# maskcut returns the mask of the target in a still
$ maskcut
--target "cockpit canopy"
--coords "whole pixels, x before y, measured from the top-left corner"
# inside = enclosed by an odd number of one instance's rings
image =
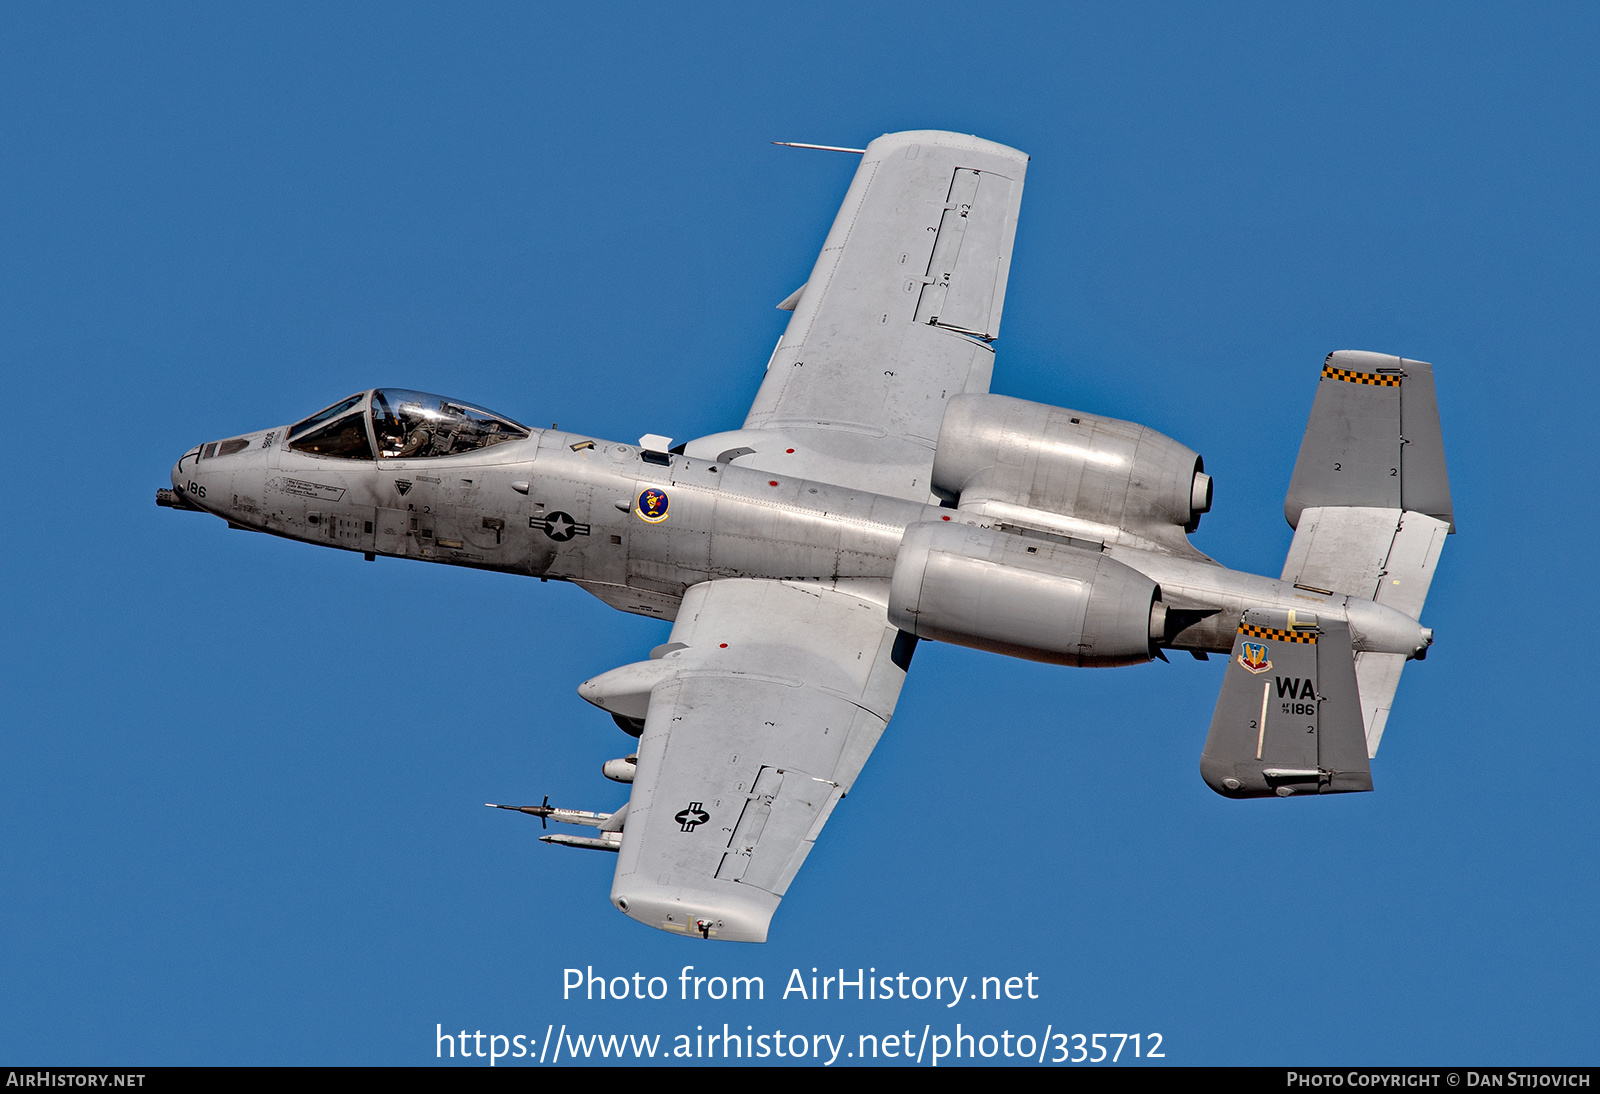
[[[356,394],[290,427],[288,441],[290,449],[326,456],[355,459],[393,458],[418,459],[462,454],[531,435],[527,428],[507,418],[468,403],[416,391],[389,388]]]

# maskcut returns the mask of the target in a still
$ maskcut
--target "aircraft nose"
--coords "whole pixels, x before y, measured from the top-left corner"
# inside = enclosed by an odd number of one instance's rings
[[[184,492],[188,482],[194,471],[202,446],[196,445],[182,455],[174,465],[171,472],[171,481],[174,490],[180,493]]]
[[[179,509],[200,509],[191,495],[204,496],[203,486],[196,482],[195,469],[202,451],[201,446],[196,446],[187,452],[174,464],[170,475],[172,490],[157,490],[157,505]]]

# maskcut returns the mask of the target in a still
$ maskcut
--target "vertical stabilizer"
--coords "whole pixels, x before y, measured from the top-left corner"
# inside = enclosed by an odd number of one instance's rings
[[[1231,798],[1365,791],[1372,789],[1348,625],[1302,612],[1250,610],[1241,620],[1200,764],[1203,779],[1218,793]]]
[[[1377,601],[1419,620],[1446,535],[1454,531],[1454,518],[1431,364],[1363,351],[1338,351],[1328,355],[1285,502],[1285,516],[1296,531],[1281,578],[1305,588]],[[1356,655],[1355,668],[1368,755],[1376,755],[1405,660],[1403,655],[1364,653]]]
[[[1365,351],[1335,351],[1326,357],[1310,418],[1285,501],[1285,516],[1297,528],[1302,510],[1312,507],[1366,507],[1415,511],[1443,521],[1454,530],[1452,506],[1431,364]]]

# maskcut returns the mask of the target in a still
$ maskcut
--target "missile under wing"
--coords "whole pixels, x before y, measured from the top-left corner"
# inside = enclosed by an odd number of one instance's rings
[[[772,914],[838,801],[847,792],[892,715],[916,640],[888,622],[886,581],[860,581],[813,589],[773,580],[723,579],[694,586],[685,596],[664,656],[599,677],[579,690],[594,703],[644,722],[611,900],[631,917],[662,929],[730,940],[764,941]],[[871,142],[806,285],[786,304],[794,310],[742,429],[692,441],[684,453],[926,504],[937,436],[951,396],[988,390],[1027,158],[1015,150],[981,139],[940,132],[907,132]]]
[[[644,721],[611,899],[628,916],[664,930],[732,940],[765,941],[769,920],[839,799],[848,792],[892,715],[914,642],[888,624],[882,604],[841,591],[776,581],[734,579],[704,583],[688,590],[662,657],[616,669],[583,684],[579,694],[614,713]]]

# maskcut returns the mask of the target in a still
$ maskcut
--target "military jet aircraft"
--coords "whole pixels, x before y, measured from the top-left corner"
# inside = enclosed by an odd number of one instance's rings
[[[1187,538],[1211,506],[1212,484],[1196,451],[1140,425],[988,392],[1028,156],[978,138],[933,131],[888,134],[870,143],[808,281],[778,306],[793,312],[742,427],[677,445],[652,434],[631,445],[575,432],[535,429],[468,402],[394,387],[360,391],[296,423],[196,446],[178,459],[160,504],[212,513],[235,526],[338,549],[571,581],[619,610],[674,621],[669,640],[643,658],[582,683],[578,692],[638,740],[633,753],[604,765],[604,775],[632,785],[628,803],[612,814],[540,806],[506,807],[593,831],[546,841],[618,853],[611,903],[641,924],[697,938],[764,942],[774,912],[838,802],[850,789],[888,723],[921,638],[1068,666],[1130,666],[1177,651],[1229,657],[1199,769],[1208,786],[1227,797],[1294,796],[1372,789],[1371,770],[1403,665],[1426,654],[1433,636],[1418,620],[1453,514],[1430,364],[1376,353],[1340,351],[1326,357],[1284,508],[1295,537],[1279,578],[1232,571],[1192,548]]]

